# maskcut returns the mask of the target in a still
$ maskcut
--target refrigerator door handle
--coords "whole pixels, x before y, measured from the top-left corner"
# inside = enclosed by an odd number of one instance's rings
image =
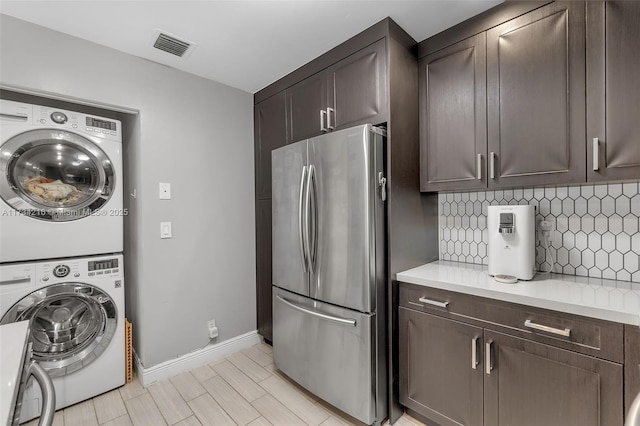
[[[317,198],[317,189],[315,173],[315,167],[311,164],[308,169],[305,202],[305,209],[307,217],[307,224],[306,228],[307,232],[306,241],[306,247],[308,263],[308,269],[311,273],[315,273],[317,246],[317,223],[318,219]]]
[[[303,166],[301,174],[298,215],[298,220],[299,240],[301,255],[302,256],[303,270],[304,272],[308,272],[307,263],[308,263],[308,259],[305,241],[306,234],[305,230],[304,221],[304,212],[306,211],[304,203],[305,197],[305,186],[307,174],[307,166]]]
[[[339,317],[327,314],[320,311],[310,309],[296,304],[286,299],[279,295],[277,295],[276,298],[287,305],[294,309],[326,320],[336,322],[345,325],[356,326],[356,320],[354,319]]]

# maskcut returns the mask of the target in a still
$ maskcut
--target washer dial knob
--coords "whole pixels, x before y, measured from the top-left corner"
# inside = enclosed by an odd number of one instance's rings
[[[62,278],[67,276],[70,272],[70,270],[69,266],[62,264],[57,266],[56,266],[53,271],[54,276],[58,278]]]
[[[67,120],[67,116],[64,113],[55,111],[57,112],[53,112],[50,116],[51,118],[55,123],[62,124],[66,123],[68,119]]]

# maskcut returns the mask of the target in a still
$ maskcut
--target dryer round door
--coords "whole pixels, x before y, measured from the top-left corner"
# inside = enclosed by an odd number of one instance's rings
[[[53,129],[38,129],[21,133],[7,140],[0,148],[0,197],[20,214],[47,221],[72,221],[91,215],[102,207],[109,199],[114,191],[115,179],[113,166],[107,155],[92,141],[75,133]]]
[[[84,283],[71,282],[52,285],[31,293],[23,298],[8,310],[0,322],[4,324],[27,320],[30,324],[30,340],[32,344],[33,358],[43,366],[51,377],[63,376],[83,368],[101,355],[108,346],[115,333],[117,326],[117,308],[114,302],[106,293],[94,286]]]

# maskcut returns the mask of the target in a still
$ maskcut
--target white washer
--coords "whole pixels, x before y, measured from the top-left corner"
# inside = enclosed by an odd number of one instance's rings
[[[33,358],[45,368],[53,380],[56,396],[56,409],[62,408],[121,386],[125,383],[124,276],[122,255],[112,255],[0,265],[0,325],[25,320],[30,321],[30,339],[33,351]],[[26,421],[38,416],[41,410],[41,392],[35,381],[26,390],[23,396],[21,422]]]
[[[0,100],[0,263],[123,252],[123,206],[122,163],[122,134],[120,121],[66,110],[4,100]]]

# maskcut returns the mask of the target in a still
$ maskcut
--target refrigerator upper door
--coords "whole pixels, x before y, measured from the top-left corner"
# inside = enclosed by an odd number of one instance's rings
[[[272,284],[302,295],[309,295],[308,257],[306,252],[307,222],[305,205],[307,176],[308,172],[307,161],[307,140],[285,146],[272,151]]]
[[[310,254],[311,258],[310,297],[363,312],[375,312],[376,256],[382,259],[376,244],[376,238],[383,238],[382,231],[383,202],[377,193],[377,174],[383,171],[382,150],[382,137],[373,132],[372,125],[362,125],[309,139],[310,190],[313,195],[310,210]]]

